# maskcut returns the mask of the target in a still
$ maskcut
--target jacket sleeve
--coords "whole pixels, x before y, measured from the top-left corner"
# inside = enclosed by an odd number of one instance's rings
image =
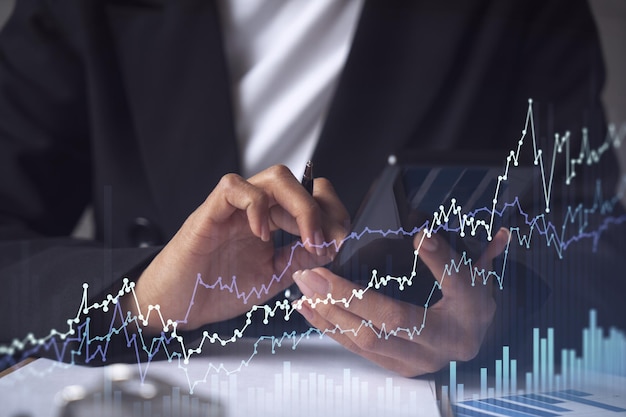
[[[52,345],[38,346],[38,340],[54,341],[48,336],[69,332],[68,320],[80,315],[84,283],[88,284],[87,302],[101,301],[111,291],[117,292],[122,286],[121,279],[147,263],[157,253],[159,248],[115,248],[105,242],[80,240],[69,237],[81,213],[90,202],[92,190],[89,112],[86,103],[85,78],[77,45],[72,45],[60,19],[44,1],[19,0],[12,16],[0,35],[0,289],[0,368],[11,363],[11,356],[33,354],[61,358],[65,354]],[[102,326],[109,326],[104,321],[100,320]]]

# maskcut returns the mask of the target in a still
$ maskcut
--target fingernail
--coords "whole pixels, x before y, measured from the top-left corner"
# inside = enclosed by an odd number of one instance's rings
[[[303,272],[303,270],[296,270],[292,275],[293,280],[296,281],[300,277]]]
[[[320,296],[325,296],[329,293],[330,287],[329,282],[320,275],[310,270],[305,270],[301,271],[296,271],[293,275],[294,282],[296,283],[302,293],[309,298],[313,298],[317,294]]]
[[[324,237],[321,231],[316,231],[314,234],[315,245],[316,247],[316,252],[318,256],[323,256],[325,253],[324,242],[325,244]]]
[[[340,247],[341,247],[342,241],[336,239],[329,243],[331,243],[326,249],[326,254],[328,258],[330,261],[334,260],[338,252]]]
[[[432,237],[424,237],[421,244],[421,249],[423,249],[427,251],[432,252],[436,250],[438,246],[438,241],[436,237],[432,235],[430,236]]]
[[[294,306],[297,312],[303,316],[307,321],[310,321],[313,317],[313,312],[307,302],[303,301],[298,308],[296,305],[299,301],[294,301]]]
[[[265,242],[269,242],[270,238],[270,235],[269,226],[267,222],[263,222],[261,229],[261,239]]]

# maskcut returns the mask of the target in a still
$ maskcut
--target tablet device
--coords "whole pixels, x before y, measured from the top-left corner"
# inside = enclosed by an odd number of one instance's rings
[[[488,229],[496,233],[501,226],[509,227],[511,216],[517,216],[519,210],[514,203],[516,198],[521,198],[527,193],[536,169],[510,166],[505,180],[500,179],[505,173],[506,161],[502,156],[483,152],[479,154],[463,153],[451,158],[450,153],[438,154],[431,153],[417,156],[403,155],[402,159],[390,156],[388,164],[371,187],[353,221],[352,231],[344,241],[330,267],[332,271],[363,286],[382,277],[410,277],[415,265],[413,240],[417,231],[426,228],[444,237],[459,255],[465,253],[467,258],[477,260],[487,244]],[[392,283],[379,290],[397,298],[419,303],[423,296],[415,293],[431,293],[433,286],[433,277],[426,268],[418,265],[418,282],[414,279],[410,288],[404,288],[400,291],[397,284]],[[494,212],[494,198],[497,202]]]

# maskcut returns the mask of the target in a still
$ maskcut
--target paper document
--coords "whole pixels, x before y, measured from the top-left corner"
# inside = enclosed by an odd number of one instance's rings
[[[312,336],[299,341],[294,349],[294,339],[284,339],[279,347],[273,340],[244,339],[224,346],[204,346],[202,355],[192,355],[187,364],[184,360],[161,361],[138,365],[130,365],[135,373],[146,380],[157,378],[172,385],[166,391],[159,393],[167,404],[198,404],[199,399],[209,399],[219,404],[222,415],[235,416],[269,415],[274,416],[380,416],[439,416],[434,382],[428,379],[400,377],[373,364],[348,351],[330,339]],[[59,395],[68,385],[82,387],[87,394],[86,400],[92,404],[118,401],[124,397],[113,389],[98,391],[111,367],[95,368],[64,364],[44,359],[39,359],[0,379],[0,402],[3,416],[28,415],[46,417],[62,416]],[[147,405],[134,405],[136,415],[144,416]]]

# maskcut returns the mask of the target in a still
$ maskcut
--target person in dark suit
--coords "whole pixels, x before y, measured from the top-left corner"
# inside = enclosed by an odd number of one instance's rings
[[[217,3],[203,0],[170,1],[166,0],[21,0],[0,38],[0,281],[2,288],[0,339],[5,345],[30,333],[43,338],[53,329],[67,329],[67,319],[76,316],[86,282],[90,304],[120,290],[123,276],[136,280],[137,303],[126,296],[122,305],[135,313],[157,303],[166,317],[182,321],[180,330],[192,330],[245,313],[249,307],[223,291],[205,291],[186,314],[196,277],[235,276],[242,291],[264,283],[285,267],[287,253],[271,244],[271,233],[281,228],[313,243],[341,239],[347,232],[347,217],[354,214],[367,189],[390,155],[411,151],[496,151],[504,157],[517,145],[529,97],[534,98],[536,108],[551,116],[541,135],[543,139],[566,128],[576,133],[586,124],[596,142],[603,140],[604,123],[599,97],[603,81],[603,68],[595,28],[586,3],[578,0],[438,2],[365,0],[356,20],[353,38],[325,111],[312,156],[317,177],[313,196],[309,196],[286,167],[274,166],[244,178],[237,132],[238,104],[231,87],[239,82],[225,52],[224,21]],[[472,291],[467,287],[451,288],[440,303],[427,339],[381,341],[361,336],[336,335],[337,340],[353,351],[407,376],[434,371],[453,359],[467,360],[475,355],[497,310],[489,285]],[[355,285],[322,269],[308,270],[325,264],[333,254],[306,244],[281,280],[253,303],[262,303],[291,284],[293,272],[304,294],[318,294],[326,288],[347,293]],[[376,326],[386,319],[401,327],[417,307],[387,298],[373,299],[380,308],[345,311],[340,306],[300,311],[318,328],[370,319]],[[87,204],[94,207],[97,234],[92,242],[68,237]],[[446,241],[434,239],[437,247],[421,257],[434,272],[446,263]],[[507,234],[498,234],[481,261],[486,267],[502,250]],[[147,328],[157,333],[163,324],[152,319]],[[93,309],[93,324],[103,313]]]

